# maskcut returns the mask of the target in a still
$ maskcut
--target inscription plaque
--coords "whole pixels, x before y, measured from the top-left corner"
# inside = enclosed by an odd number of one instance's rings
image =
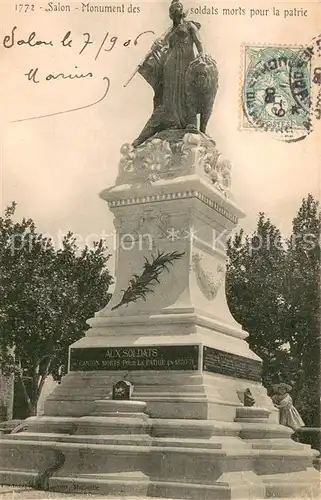
[[[136,370],[198,370],[199,345],[181,345],[179,346],[160,346],[118,347],[88,348],[71,348],[70,353],[70,371],[89,371],[104,370],[108,371],[127,370],[131,371]]]
[[[204,346],[203,351],[203,370],[212,372],[236,378],[240,378],[254,381],[261,382],[262,364],[260,361],[247,358],[227,352]]]

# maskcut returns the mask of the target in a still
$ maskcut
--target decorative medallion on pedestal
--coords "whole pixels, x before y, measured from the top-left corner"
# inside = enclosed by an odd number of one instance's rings
[[[197,282],[200,288],[204,295],[208,300],[212,300],[215,298],[220,287],[223,282],[225,274],[225,267],[222,263],[217,264],[216,269],[216,273],[213,273],[210,269],[205,269],[202,263],[202,256],[198,253],[193,253],[192,259],[193,261],[193,267],[197,278]]]

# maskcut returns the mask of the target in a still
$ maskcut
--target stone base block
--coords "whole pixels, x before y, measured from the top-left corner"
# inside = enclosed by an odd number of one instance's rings
[[[76,418],[48,417],[32,417],[26,421],[26,431],[10,435],[1,440],[0,471],[0,482],[7,484],[35,486],[40,478],[45,479],[47,487],[56,491],[71,492],[85,492],[103,495],[174,498],[185,499],[251,499],[259,500],[269,497],[282,498],[286,497],[297,498],[308,492],[311,498],[319,498],[319,479],[317,471],[311,467],[315,453],[307,446],[290,440],[291,430],[277,424],[257,422],[265,414],[267,420],[267,410],[257,408],[245,408],[237,413],[241,419],[248,415],[248,422],[231,422],[204,420],[148,419],[140,433],[136,433],[135,419],[130,415],[117,418],[88,416]],[[265,428],[266,437],[241,438],[244,427],[249,435],[255,436]],[[105,406],[117,412],[121,405],[111,402]],[[132,407],[140,414],[141,406],[135,403]],[[64,433],[55,433],[57,429],[65,429]],[[123,432],[127,421],[127,434]],[[48,432],[36,432],[41,429]]]
[[[152,482],[149,489],[150,496],[166,498],[193,499],[217,500],[250,499],[260,500],[265,498],[265,488],[260,481],[258,481],[254,474],[247,472],[240,472],[238,473],[227,473],[222,475],[221,480],[214,485],[208,484],[198,484],[192,483],[187,479],[181,482],[172,482],[168,481],[156,482]]]
[[[49,488],[55,491],[67,493],[87,493],[120,497],[124,496],[137,497],[141,498],[148,496],[149,483],[149,479],[145,474],[135,472],[133,473],[118,473],[99,475],[80,475],[69,477],[52,477],[49,481]]]
[[[148,416],[145,412],[147,407],[146,403],[141,401],[127,400],[119,401],[107,399],[102,399],[100,400],[96,400],[94,404],[94,410],[91,416],[103,417],[107,417],[114,418],[112,417],[125,418],[133,418],[142,423],[148,421]]]
[[[7,485],[28,488],[32,488],[35,486],[38,475],[38,472],[34,471],[12,470],[4,470],[0,469],[0,485]]]
[[[306,498],[307,499],[313,498],[318,499],[321,495],[320,475],[318,473],[315,469],[308,469],[303,472],[297,472],[285,474],[276,474],[261,476],[261,478],[266,487],[266,498],[296,498],[301,500]]]
[[[235,419],[237,406],[242,406],[240,395],[249,387],[258,404],[267,408],[269,420],[278,423],[278,413],[267,396],[265,388],[258,382],[242,379],[234,379],[228,376],[206,372],[197,372],[176,370],[175,372],[165,371],[132,371],[128,377],[134,386],[133,399],[147,402],[146,412],[153,418],[176,419],[206,419],[231,422]],[[110,397],[109,391],[105,387],[112,387],[112,384],[121,379],[125,372],[114,372],[99,371],[95,372],[71,372],[63,379],[63,383],[50,395],[45,404],[45,416],[82,416],[92,414],[97,406],[95,401]]]

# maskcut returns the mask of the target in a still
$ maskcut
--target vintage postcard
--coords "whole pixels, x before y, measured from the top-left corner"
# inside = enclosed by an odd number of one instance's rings
[[[320,246],[321,90],[321,0],[203,1],[179,0],[105,1],[85,0],[0,0],[0,131],[1,135],[0,298],[0,497],[5,500],[35,498],[143,498],[211,499],[320,498]]]

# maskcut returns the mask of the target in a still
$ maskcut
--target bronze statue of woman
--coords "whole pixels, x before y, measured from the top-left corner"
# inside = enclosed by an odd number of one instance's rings
[[[152,115],[139,136],[133,143],[134,148],[156,133],[168,129],[197,129],[197,114],[201,113],[200,129],[204,134],[212,108],[217,88],[217,71],[215,62],[208,56],[204,56],[202,43],[199,34],[200,23],[185,20],[186,15],[182,3],[178,0],[172,0],[169,10],[169,15],[172,21],[172,26],[163,39],[156,41],[142,64],[138,67],[138,71],[154,89],[154,109]],[[196,48],[198,54],[195,58],[194,47]]]

